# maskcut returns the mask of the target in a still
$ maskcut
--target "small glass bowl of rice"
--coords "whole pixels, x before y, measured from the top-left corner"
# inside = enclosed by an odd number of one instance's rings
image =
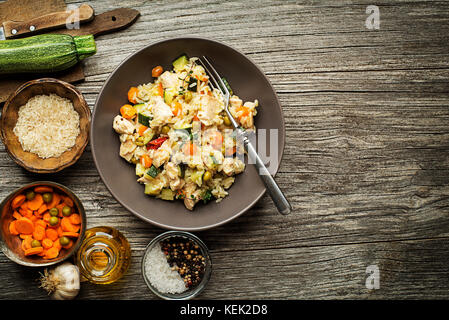
[[[143,277],[147,285],[152,292],[159,297],[166,300],[186,300],[191,299],[199,295],[204,289],[209,281],[212,269],[212,263],[208,248],[198,237],[191,233],[180,231],[167,231],[154,238],[147,246],[141,262]]]

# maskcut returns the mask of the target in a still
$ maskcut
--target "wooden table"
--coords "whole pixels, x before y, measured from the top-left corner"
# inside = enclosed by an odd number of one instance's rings
[[[92,109],[101,86],[112,70],[127,56],[150,42],[177,36],[196,35],[215,39],[239,49],[256,62],[267,75],[277,91],[285,114],[286,144],[283,160],[276,178],[295,210],[288,218],[278,214],[267,194],[246,214],[226,225],[212,230],[197,233],[210,247],[214,265],[212,277],[201,299],[364,299],[449,298],[449,1],[264,1],[141,1],[137,0],[107,1],[89,1],[97,13],[123,6],[139,9],[142,15],[131,28],[97,38],[98,53],[85,61],[86,81],[78,85]],[[140,271],[143,249],[153,237],[164,231],[143,222],[121,207],[105,188],[95,168],[89,146],[78,163],[60,173],[44,177],[26,172],[12,161],[0,145],[0,200],[16,188],[39,179],[48,179],[67,185],[79,196],[87,210],[88,226],[107,225],[115,226],[127,236],[132,246],[132,265],[125,277],[113,285],[101,286],[83,283],[79,299],[156,299],[146,287]],[[34,281],[38,276],[38,270],[21,267],[0,254],[0,299],[47,299],[46,295]],[[374,4],[380,9],[380,29],[370,30],[365,26],[367,6]],[[379,290],[367,285],[367,269],[380,271]]]

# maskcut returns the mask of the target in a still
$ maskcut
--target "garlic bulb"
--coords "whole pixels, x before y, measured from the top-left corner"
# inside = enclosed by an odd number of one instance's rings
[[[46,268],[43,274],[40,279],[41,284],[40,287],[44,288],[49,294],[52,293],[52,298],[58,300],[69,300],[75,298],[78,293],[80,289],[80,275],[78,267],[74,265],[69,262],[64,262],[53,269],[49,272]]]

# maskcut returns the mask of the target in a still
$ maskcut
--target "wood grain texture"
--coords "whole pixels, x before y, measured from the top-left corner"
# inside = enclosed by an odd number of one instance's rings
[[[447,254],[449,239],[449,50],[449,1],[378,1],[381,22],[379,31],[365,28],[366,8],[372,1],[216,1],[212,0],[174,1],[89,1],[97,13],[123,6],[140,10],[141,18],[127,30],[97,38],[98,53],[85,61],[86,80],[78,86],[91,108],[104,81],[115,67],[129,54],[151,42],[176,36],[197,35],[221,41],[242,51],[266,73],[278,93],[284,111],[287,135],[284,157],[276,178],[295,210],[289,217],[278,215],[268,196],[264,196],[249,212],[227,225],[197,234],[210,246],[214,267],[212,278],[201,298],[210,299],[266,298],[271,299],[384,299],[449,298],[449,259]],[[163,231],[141,221],[122,208],[110,195],[98,175],[88,146],[80,161],[62,172],[44,177],[66,185],[79,196],[87,211],[88,227],[103,225],[117,226],[128,238],[132,248],[132,265],[127,275],[115,284],[105,287],[83,283],[79,299],[156,299],[145,287],[140,270],[140,262],[144,248],[153,237]],[[19,267],[0,254],[0,299],[47,299],[46,295],[32,282],[39,271]],[[0,199],[24,183],[44,178],[27,172],[15,165],[0,145]],[[380,290],[368,290],[365,286],[367,266],[374,264],[380,269]]]

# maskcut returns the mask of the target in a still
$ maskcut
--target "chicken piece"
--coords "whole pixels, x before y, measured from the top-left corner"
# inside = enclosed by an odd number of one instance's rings
[[[170,179],[175,179],[179,177],[178,173],[178,169],[177,165],[172,162],[167,162],[165,166],[165,168],[167,175]]]
[[[160,75],[159,78],[161,81],[163,88],[178,88],[180,85],[180,81],[177,74],[167,71],[166,71]]]
[[[170,121],[170,120],[173,116],[173,114],[170,107],[166,104],[162,98],[162,97],[157,96],[159,97],[154,97],[153,101],[154,103],[152,106],[152,112],[154,117],[152,121],[151,122],[151,127],[154,127],[163,125]]]
[[[120,134],[133,134],[135,129],[135,124],[119,115],[118,115],[114,118],[113,123],[113,127],[116,132]]]
[[[218,99],[213,96],[203,95],[200,99],[200,109],[197,115],[199,119],[204,125],[208,126],[212,125],[219,120],[218,114],[223,110],[223,106]]]
[[[201,191],[200,189],[196,189],[196,190],[191,193],[190,193],[186,191],[186,196],[184,199],[184,204],[188,210],[193,210],[193,209],[195,205],[201,198]],[[184,190],[188,189],[190,188],[187,188]]]
[[[239,158],[233,158],[227,157],[229,158],[225,158],[222,166],[222,170],[226,175],[230,176],[238,174],[244,171],[245,165]]]
[[[171,180],[170,182],[170,186],[171,190],[175,191],[181,189],[185,185],[185,181],[183,179],[177,178],[179,179]]]
[[[133,156],[135,150],[137,146],[135,144],[132,140],[126,140],[125,142],[121,143],[120,148],[120,156],[130,162]]]
[[[231,107],[236,108],[237,108],[243,105],[243,101],[239,98],[237,98],[239,97],[234,95],[232,96],[231,96],[229,100]]]
[[[171,152],[171,148],[170,147],[171,143],[170,139],[168,139],[162,144],[160,148],[159,148],[153,152],[153,164],[155,167],[159,167],[164,164],[167,160],[169,160]]]
[[[240,122],[243,127],[246,128],[252,128],[254,125],[254,117],[257,113],[256,107],[258,106],[258,101],[256,100],[253,102],[245,102],[243,106],[249,110],[249,115],[240,118]]]
[[[169,179],[169,182],[171,190],[175,191],[180,189],[184,186],[185,182],[185,181],[180,178],[179,175],[178,170],[178,166],[172,162],[167,162],[165,165],[165,170],[166,174]]]
[[[194,206],[195,206],[196,202],[194,199],[190,199],[186,198],[184,200],[184,204],[187,209],[189,210],[193,210]]]

